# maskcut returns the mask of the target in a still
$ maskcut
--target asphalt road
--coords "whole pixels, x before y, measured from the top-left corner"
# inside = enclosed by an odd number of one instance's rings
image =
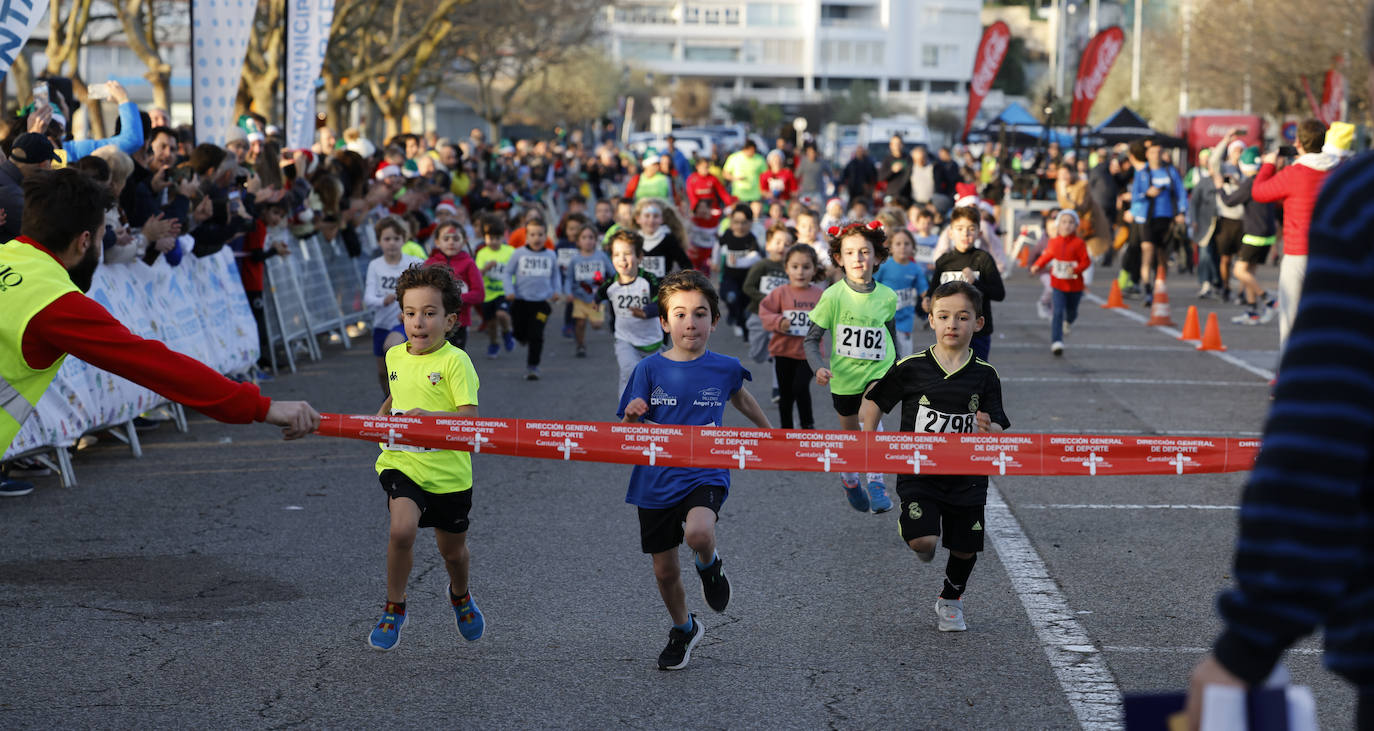
[[[623,502],[628,467],[482,456],[475,460],[472,591],[487,616],[487,635],[473,644],[458,638],[444,593],[448,581],[427,531],[420,537],[410,593],[411,621],[396,652],[378,653],[363,644],[383,601],[386,510],[372,467],[375,445],[321,437],[287,444],[266,426],[227,426],[193,415],[189,434],[165,426],[144,434],[142,460],[108,438],[76,455],[79,486],[65,490],[46,477],[33,495],[0,503],[0,619],[8,629],[0,641],[0,727],[469,727],[1110,728],[1117,720],[1119,694],[1183,688],[1189,668],[1218,631],[1213,598],[1228,582],[1242,474],[1197,477],[997,478],[993,484],[1010,509],[988,508],[992,530],[965,597],[969,632],[939,634],[932,607],[945,558],[921,565],[897,537],[895,513],[862,516],[848,507],[832,475],[738,471],[718,529],[735,594],[724,615],[706,609],[688,569],[688,601],[708,629],[687,670],[667,674],[655,668],[669,625],[638,543],[634,509]],[[1242,327],[1227,323],[1238,307],[1218,306],[1232,362],[1204,353],[1087,300],[1062,359],[1048,354],[1049,326],[1035,314],[1036,282],[1017,276],[998,312],[992,359],[1003,378],[1006,408],[1016,432],[1258,434],[1269,403],[1266,379],[1236,364],[1273,369],[1278,326]],[[588,360],[578,360],[553,327],[540,383],[525,383],[521,351],[489,361],[476,346],[482,413],[489,417],[613,419],[615,370],[607,333],[594,333]],[[367,414],[380,403],[371,353],[331,345],[324,360],[264,386],[273,398],[306,398],[323,411]],[[1325,728],[1350,727],[1354,693],[1320,666],[1320,643],[1310,639],[1286,659],[1298,682],[1313,686]],[[744,345],[722,327],[711,347],[743,357]],[[1195,287],[1181,280],[1173,288],[1178,323]],[[759,366],[752,392],[768,405],[767,367]],[[835,427],[834,412],[820,408],[819,426]]]

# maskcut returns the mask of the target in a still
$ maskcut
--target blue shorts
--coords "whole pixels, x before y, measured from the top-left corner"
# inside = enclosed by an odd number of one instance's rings
[[[404,325],[398,323],[395,327],[388,329],[378,329],[374,326],[373,333],[373,351],[375,356],[380,358],[385,357],[386,350],[385,346],[385,342],[391,333],[400,333],[405,340],[405,334]]]

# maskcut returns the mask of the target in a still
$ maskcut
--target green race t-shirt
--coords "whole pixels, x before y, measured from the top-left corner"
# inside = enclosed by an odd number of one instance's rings
[[[884,376],[895,360],[895,348],[885,323],[894,318],[898,300],[895,290],[875,281],[874,291],[867,293],[856,292],[843,280],[827,288],[810,314],[813,323],[831,332],[830,367],[833,375],[829,385],[834,395],[850,395],[862,393],[867,384]]]
[[[742,202],[751,202],[763,198],[760,184],[760,177],[767,168],[767,164],[763,156],[756,153],[747,158],[742,152],[737,152],[730,155],[722,169],[735,178],[731,183],[731,193]]]

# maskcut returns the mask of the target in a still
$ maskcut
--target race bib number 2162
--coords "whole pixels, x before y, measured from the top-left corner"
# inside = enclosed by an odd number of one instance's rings
[[[886,345],[885,332],[883,328],[857,326],[841,324],[837,328],[834,336],[836,340],[835,351],[839,355],[860,360],[879,361],[883,360],[886,354]]]

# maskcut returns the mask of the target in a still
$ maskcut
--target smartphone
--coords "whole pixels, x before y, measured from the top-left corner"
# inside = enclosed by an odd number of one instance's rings
[[[1297,156],[1297,150],[1295,146],[1287,145],[1278,147],[1278,153],[1280,156],[1293,158]]]
[[[87,96],[88,100],[93,101],[105,100],[110,97],[108,85],[103,83],[87,86]]]
[[[51,103],[48,84],[45,82],[38,82],[33,87],[33,100],[34,112],[38,112],[42,109],[51,107]]]

